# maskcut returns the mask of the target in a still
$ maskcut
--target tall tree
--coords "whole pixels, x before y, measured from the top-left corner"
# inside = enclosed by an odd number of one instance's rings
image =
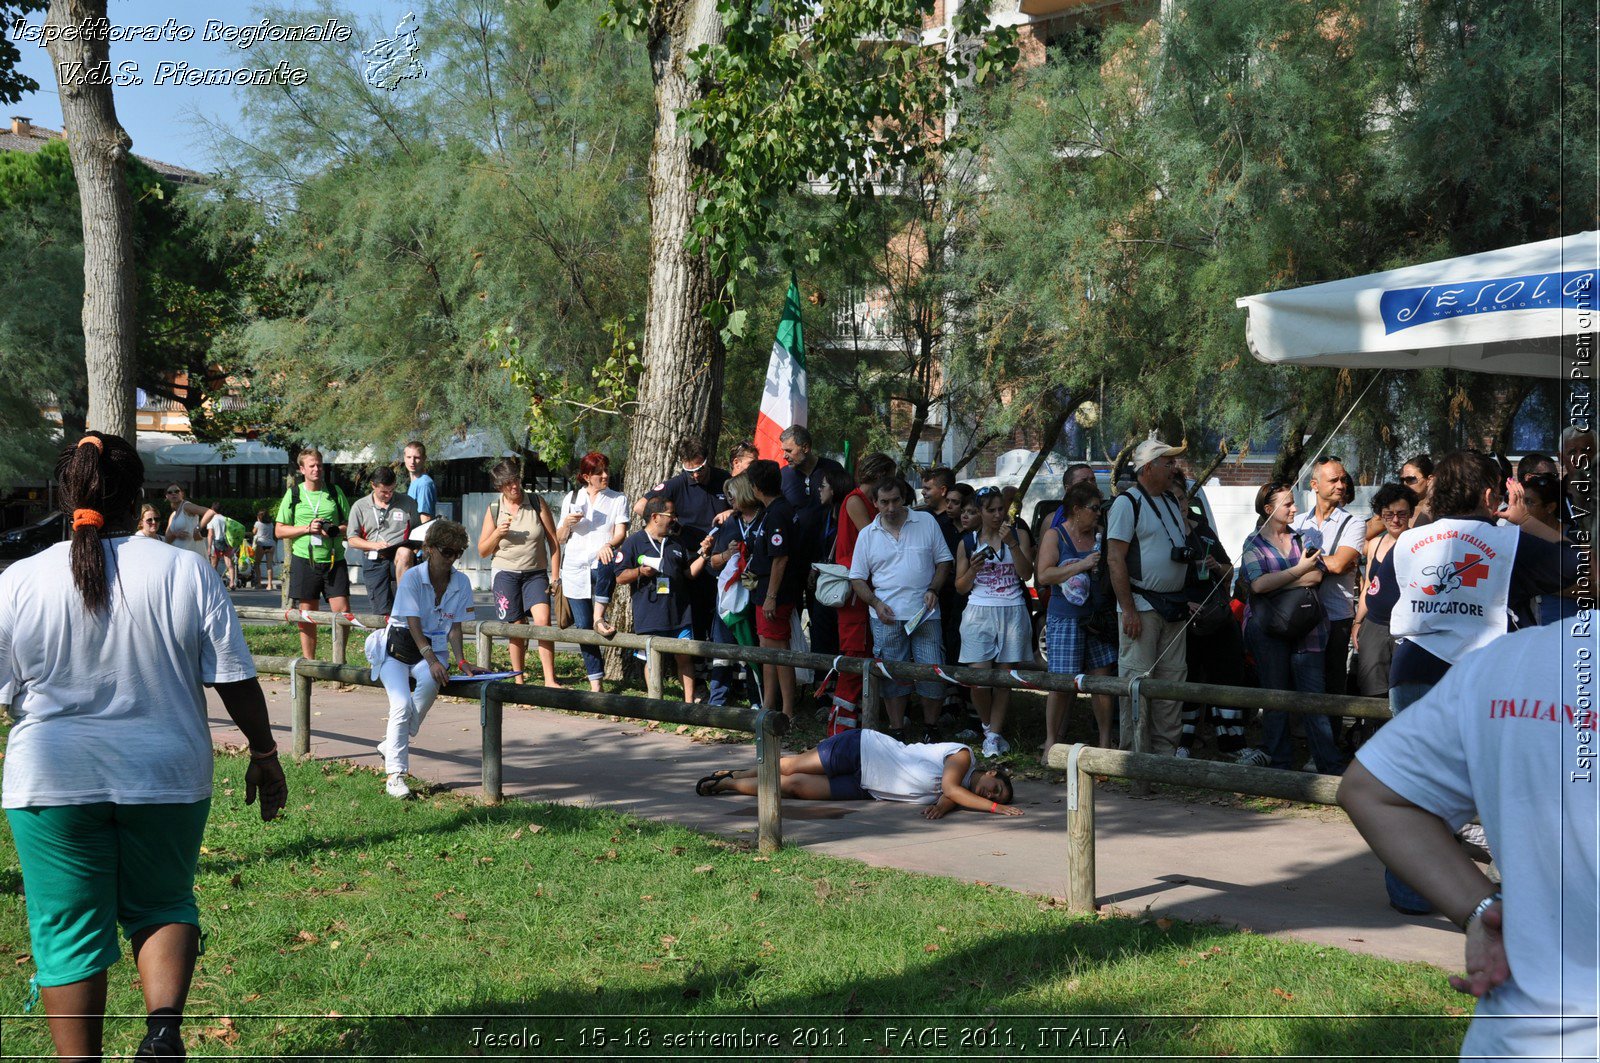
[[[88,387],[88,427],[132,439],[134,432],[134,329],[137,283],[134,263],[132,202],[124,179],[132,141],[116,117],[110,77],[107,0],[52,0],[46,17],[47,45],[55,71],[64,124],[79,191],[83,234],[85,283],[82,312]]]
[[[615,19],[646,36],[652,59],[657,124],[651,174],[651,292],[645,332],[641,405],[630,435],[629,468],[652,479],[673,469],[674,419],[714,448],[721,428],[722,342],[745,331],[747,311],[739,307],[738,283],[769,252],[783,265],[819,259],[825,246],[860,237],[854,221],[882,185],[893,185],[951,131],[944,124],[952,92],[962,83],[986,78],[1014,55],[1010,33],[987,31],[988,4],[962,4],[947,27],[934,19],[945,7],[930,0],[819,5],[803,0],[758,4],[686,0],[611,0]],[[832,199],[835,212],[785,212],[797,191],[809,188]]]

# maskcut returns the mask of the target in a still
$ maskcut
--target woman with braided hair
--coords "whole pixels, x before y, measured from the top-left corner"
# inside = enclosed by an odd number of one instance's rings
[[[145,473],[135,449],[120,437],[92,432],[60,454],[56,468],[58,498],[72,525],[72,539],[0,572],[0,684],[10,688],[12,720],[0,796],[21,863],[36,976],[57,1053],[64,1058],[100,1058],[108,969],[119,959],[118,924],[131,944],[148,1013],[147,1032],[135,1059],[183,1058],[180,1023],[201,937],[193,881],[212,792],[212,749],[203,687],[213,686],[251,748],[245,796],[270,821],[285,804],[287,789],[250,652],[221,580],[199,555],[132,533]]]

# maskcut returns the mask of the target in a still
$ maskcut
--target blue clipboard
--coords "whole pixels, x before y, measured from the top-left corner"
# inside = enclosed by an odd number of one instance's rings
[[[453,683],[462,682],[483,682],[507,679],[523,674],[523,671],[503,671],[499,672],[490,672],[477,675],[453,674],[449,676],[449,682]]]

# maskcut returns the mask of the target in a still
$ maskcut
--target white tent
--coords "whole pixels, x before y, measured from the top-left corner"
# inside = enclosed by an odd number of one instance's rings
[[[1248,311],[1247,340],[1252,355],[1264,362],[1366,368],[1446,367],[1509,375],[1563,377],[1577,336],[1597,331],[1597,268],[1600,264],[1600,231],[1586,233],[1289,290],[1243,297],[1235,305]]]

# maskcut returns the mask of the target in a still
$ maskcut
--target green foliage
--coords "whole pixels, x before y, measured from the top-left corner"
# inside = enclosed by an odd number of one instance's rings
[[[1539,239],[1587,224],[1594,212],[1594,159],[1582,151],[1562,151],[1561,101],[1572,85],[1593,83],[1593,52],[1574,23],[1562,29],[1558,4],[1477,2],[1392,5],[1363,0],[1313,4],[1216,0],[1176,5],[1169,23],[1111,30],[1088,56],[1036,70],[988,101],[982,124],[996,192],[985,200],[971,299],[978,323],[964,356],[981,366],[1005,363],[1008,377],[1079,391],[1105,383],[1114,436],[1158,425],[1248,445],[1282,433],[1291,452],[1305,433],[1321,443],[1373,374],[1263,366],[1248,356],[1236,297]],[[1470,439],[1499,429],[1504,381],[1461,374],[1399,374],[1378,385],[1347,426],[1369,468],[1401,449]],[[1493,152],[1462,150],[1467,142],[1495,143]],[[1556,199],[1564,165],[1568,200]]]
[[[1016,58],[1012,31],[987,29],[988,4],[964,4],[957,10],[950,39],[933,19],[934,0],[861,0],[821,5],[795,0],[757,6],[724,1],[717,9],[727,29],[725,41],[690,55],[705,90],[679,117],[683,134],[691,137],[707,163],[695,191],[699,203],[690,246],[711,256],[713,276],[728,278],[725,297],[706,309],[731,337],[743,334],[743,319],[734,317],[740,276],[750,274],[763,254],[774,256],[781,267],[818,263],[825,254],[864,247],[873,234],[860,221],[879,193],[948,152],[960,141],[961,131],[945,122],[959,84],[986,81]],[[614,9],[635,17],[644,4],[614,0]],[[816,201],[795,203],[795,192],[810,189]]]
[[[16,406],[0,422],[0,436],[17,436],[17,445],[0,445],[0,479],[44,475],[40,447],[47,437],[37,407],[59,401],[68,424],[81,424],[87,400],[82,327],[83,257],[80,206],[66,142],[57,140],[34,152],[0,152],[0,257],[8,265],[0,274],[0,367],[13,385],[0,403]],[[139,284],[136,383],[155,396],[175,399],[190,409],[198,437],[209,438],[207,414],[226,387],[229,367],[213,357],[213,342],[236,318],[233,273],[241,259],[241,249],[203,244],[192,219],[191,201],[139,159],[128,160],[126,178],[134,206],[134,232]],[[188,374],[188,388],[173,387],[174,374]]]
[[[610,327],[643,305],[646,214],[642,185],[650,132],[648,72],[639,49],[598,28],[595,5],[572,2],[552,13],[534,4],[491,8],[464,0],[439,0],[418,13],[429,77],[388,92],[367,86],[348,56],[314,45],[274,44],[260,61],[308,65],[315,88],[252,97],[246,109],[247,135],[232,151],[225,184],[239,209],[216,219],[216,232],[252,234],[264,295],[239,343],[257,378],[272,389],[271,425],[280,437],[386,446],[417,436],[438,444],[470,426],[494,431],[521,445],[534,422],[538,449],[562,453],[616,440],[621,418],[567,414],[566,439],[542,421],[539,406],[589,387],[614,348]],[[514,356],[515,380],[503,365]]]
[[[47,6],[47,0],[3,0],[0,4],[0,104],[13,104],[19,102],[22,96],[39,90],[39,85],[35,80],[17,71],[16,66],[21,57],[16,44],[9,39],[9,31],[17,21],[32,12],[43,11]]]

